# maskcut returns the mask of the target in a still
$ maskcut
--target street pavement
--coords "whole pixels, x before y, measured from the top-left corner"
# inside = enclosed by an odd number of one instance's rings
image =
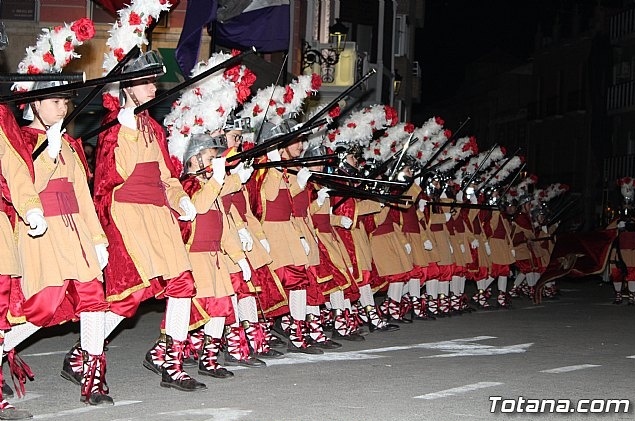
[[[39,332],[21,347],[20,354],[36,374],[35,380],[26,384],[26,398],[9,400],[16,406],[31,411],[38,420],[138,421],[143,420],[200,421],[223,420],[459,420],[520,419],[544,420],[633,419],[635,369],[635,336],[632,331],[635,306],[612,305],[612,284],[601,284],[598,277],[581,280],[560,282],[562,296],[535,306],[527,299],[515,299],[511,310],[484,311],[406,325],[398,332],[368,334],[364,342],[344,342],[342,348],[319,356],[292,354],[283,359],[270,361],[267,368],[235,369],[235,378],[223,380],[197,375],[194,368],[190,374],[207,384],[209,390],[190,393],[159,387],[160,377],[141,366],[143,356],[157,337],[163,306],[162,302],[151,302],[142,307],[138,316],[122,325],[109,345],[107,380],[116,405],[108,407],[90,407],[79,402],[79,387],[59,377],[63,356],[78,338],[78,324],[70,324]],[[631,408],[627,414],[522,414],[490,413],[490,396],[499,396],[503,399],[595,399],[630,399]],[[5,380],[12,383],[5,363]]]

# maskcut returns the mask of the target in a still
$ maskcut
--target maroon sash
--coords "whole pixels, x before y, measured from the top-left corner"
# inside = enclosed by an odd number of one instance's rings
[[[160,171],[158,161],[150,162],[138,163],[129,177],[114,194],[115,201],[122,203],[151,204],[157,206],[163,206],[167,205],[165,186],[160,177]]]
[[[195,229],[192,243],[190,248],[190,252],[212,252],[221,250],[220,246],[223,229],[222,213],[219,210],[213,209],[205,213],[197,215]]]

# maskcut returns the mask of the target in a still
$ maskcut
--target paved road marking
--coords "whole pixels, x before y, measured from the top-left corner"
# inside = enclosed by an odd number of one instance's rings
[[[456,348],[455,352],[452,352],[448,354],[440,354],[429,356],[423,356],[418,358],[448,358],[453,357],[476,356],[489,356],[510,354],[525,353],[529,347],[533,345],[533,343],[526,343],[524,344],[519,344],[501,347],[485,345],[467,345],[461,348]],[[452,349],[441,349],[444,351],[452,351]]]
[[[625,358],[634,359],[635,359],[635,355],[631,355],[633,356],[628,356]]]
[[[149,417],[146,415],[139,419],[143,420],[150,419],[178,419],[181,417],[190,420],[193,415],[212,416],[200,421],[235,421],[243,418],[252,413],[254,411],[248,410],[243,410],[232,408],[204,408],[200,409],[190,409],[165,412],[156,414]]]
[[[384,357],[376,354],[399,351],[419,349],[427,349],[444,351],[450,353],[421,358],[466,356],[478,356],[499,355],[525,352],[532,343],[514,345],[501,347],[497,346],[478,344],[473,342],[497,338],[492,336],[479,336],[469,338],[461,338],[452,340],[428,343],[423,343],[400,346],[394,346],[361,350],[357,351],[331,352],[319,355],[295,354],[287,353],[285,357],[280,359],[266,361],[267,366],[286,365],[309,363],[320,363],[330,361],[343,361],[375,359]],[[232,367],[231,370],[242,369],[246,369],[242,367]]]
[[[412,397],[415,399],[421,399],[430,400],[437,399],[464,393],[480,389],[503,385],[503,383],[497,382],[478,382],[480,383],[471,384],[455,388],[447,389],[442,391],[430,393],[423,395]]]
[[[43,395],[32,393],[27,392],[22,398],[18,398],[16,393],[15,398],[7,399],[10,403],[11,403],[16,406],[19,406],[21,402],[24,402],[30,400],[36,399],[42,396]]]
[[[574,371],[584,369],[596,367],[598,367],[601,365],[587,364],[583,364],[581,365],[577,365],[560,367],[546,370],[542,370],[539,372],[546,373],[562,373]]]
[[[62,355],[68,353],[68,349],[66,350],[58,351],[54,351],[37,353],[25,354],[21,354],[22,357],[38,357],[43,356],[58,355]],[[114,346],[110,345],[107,347],[112,348],[117,348],[120,346],[116,345]]]
[[[68,416],[90,412],[99,409],[106,409],[112,406],[83,406],[83,407],[60,411],[55,413],[51,413],[45,414],[34,415],[33,419],[44,419],[59,418],[63,419],[64,416]],[[135,404],[143,402],[141,401],[127,400],[121,401],[116,401],[114,406],[123,406]]]

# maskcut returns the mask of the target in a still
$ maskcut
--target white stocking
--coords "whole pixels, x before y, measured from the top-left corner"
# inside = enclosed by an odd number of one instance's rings
[[[225,321],[225,317],[212,317],[204,326],[205,335],[218,339],[222,338],[224,330]]]
[[[189,327],[191,304],[191,298],[182,298],[168,297],[165,320],[165,334],[177,341],[184,341],[186,340]]]
[[[306,317],[306,290],[293,290],[289,292],[289,304],[290,314],[293,319],[301,321],[304,321]]]
[[[82,312],[80,315],[80,328],[81,348],[89,354],[92,355],[101,355],[103,351],[105,335],[105,312]]]

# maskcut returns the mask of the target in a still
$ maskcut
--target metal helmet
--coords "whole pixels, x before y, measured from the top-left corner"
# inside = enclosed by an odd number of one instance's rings
[[[51,80],[46,81],[35,81],[31,90],[32,91],[40,90],[48,88],[57,87],[68,84],[69,83],[65,81]],[[38,100],[48,99],[71,98],[77,95],[73,89],[68,91],[49,94],[44,94],[38,97],[33,101],[40,101]],[[33,121],[34,119],[34,115],[33,110],[30,104],[26,104],[24,108],[22,117],[24,120]]]
[[[196,134],[191,137],[183,156],[183,162],[184,168],[187,168],[187,164],[191,158],[206,149],[217,149],[221,152],[227,150],[227,143],[224,135],[212,136],[208,134]]]

